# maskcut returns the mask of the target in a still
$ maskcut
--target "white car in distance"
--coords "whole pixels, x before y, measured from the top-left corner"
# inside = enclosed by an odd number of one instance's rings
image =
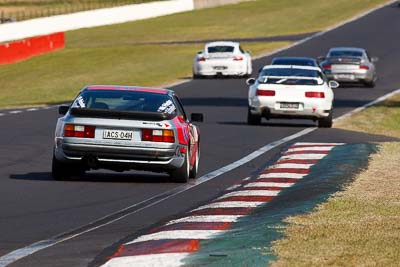
[[[217,42],[211,42],[206,44],[204,50],[197,53],[194,58],[193,65],[193,78],[209,77],[216,76],[236,76],[249,77],[252,72],[252,65],[250,53],[249,51],[244,51],[238,42],[224,41],[219,41]]]
[[[260,124],[263,117],[267,119],[274,118],[287,118],[310,119],[314,121],[318,121],[318,127],[331,127],[334,95],[332,88],[336,88],[340,85],[335,81],[329,81],[319,67],[303,66],[277,65],[269,65],[262,68],[257,79],[251,78],[246,81],[249,86],[248,99],[248,124],[252,125],[256,125]]]

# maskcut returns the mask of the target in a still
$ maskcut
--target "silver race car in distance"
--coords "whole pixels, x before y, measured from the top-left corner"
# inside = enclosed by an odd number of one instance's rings
[[[145,88],[130,86],[95,86],[83,87],[71,106],[59,106],[59,113],[65,116],[58,119],[55,134],[55,143],[52,167],[52,174],[55,180],[65,180],[74,175],[84,174],[86,170],[103,168],[118,171],[123,171],[133,169],[169,173],[173,182],[187,182],[189,177],[194,178],[197,174],[200,155],[200,132],[198,127],[194,125],[191,121],[203,121],[203,114],[191,114],[191,120],[187,117],[180,101],[173,91],[164,89]]]
[[[335,48],[331,48],[325,57],[318,57],[322,62],[320,63],[327,77],[330,79],[342,82],[361,83],[368,87],[374,87],[377,78],[376,69],[374,63],[379,59],[370,57],[365,49],[361,48],[345,47],[337,47]]]
[[[193,63],[193,77],[195,78],[217,76],[250,76],[252,72],[252,65],[250,53],[249,51],[244,51],[238,42],[224,41],[220,41],[216,42],[211,42],[206,44],[204,50],[197,53],[194,58]]]

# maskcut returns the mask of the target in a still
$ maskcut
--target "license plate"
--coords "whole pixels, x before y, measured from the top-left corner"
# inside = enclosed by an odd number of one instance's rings
[[[104,130],[103,133],[103,139],[107,139],[124,140],[132,140],[133,136],[133,132],[132,131],[116,130]]]
[[[333,76],[336,77],[334,78],[341,79],[354,80],[355,76],[354,78],[354,75],[348,74],[338,74]]]
[[[216,70],[224,70],[228,68],[225,66],[214,66],[213,68]]]
[[[299,103],[280,103],[280,108],[283,109],[299,109]]]

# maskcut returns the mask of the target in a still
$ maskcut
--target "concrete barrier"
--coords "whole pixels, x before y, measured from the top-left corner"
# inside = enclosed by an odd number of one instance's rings
[[[230,4],[234,4],[246,1],[249,1],[247,0],[193,0],[195,9],[200,9],[213,7],[225,5]]]
[[[93,10],[49,17],[29,20],[5,24],[0,24],[0,42],[22,39],[35,36],[50,34],[56,32],[63,32],[83,28],[108,25],[150,18],[193,10],[194,8],[193,0],[171,0],[167,1],[161,1],[139,4]]]

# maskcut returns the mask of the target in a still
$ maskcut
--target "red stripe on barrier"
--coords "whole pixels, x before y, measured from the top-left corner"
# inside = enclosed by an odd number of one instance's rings
[[[0,64],[7,64],[14,63],[20,61],[25,60],[31,57],[51,52],[65,47],[65,36],[63,32],[59,33],[54,33],[49,35],[34,37],[22,40],[1,44],[0,45]]]
[[[271,201],[274,197],[275,196],[232,196],[228,197],[214,201],[214,203],[216,202],[235,201],[242,201],[247,202],[245,201],[252,202],[267,202]]]
[[[127,245],[122,245],[118,251],[112,257],[119,257],[139,255],[145,255],[163,253],[182,253],[187,252],[189,253],[197,251],[199,248],[199,240],[173,240],[170,239],[166,240],[153,240],[135,243]]]

